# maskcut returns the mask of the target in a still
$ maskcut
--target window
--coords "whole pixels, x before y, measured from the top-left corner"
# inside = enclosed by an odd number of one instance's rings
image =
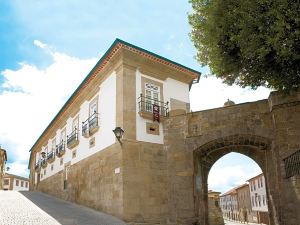
[[[9,179],[4,179],[4,183],[2,184],[6,185],[9,185]]]
[[[265,205],[265,195],[263,195],[263,205]]]
[[[261,181],[261,187],[263,187],[263,182],[264,180],[262,176]]]
[[[25,182],[25,187],[28,188],[28,182]]]
[[[46,175],[46,168],[44,171],[44,175]]]
[[[67,141],[66,140],[66,128],[64,128],[61,132],[61,142]]]
[[[63,165],[63,158],[61,158],[60,161],[60,165]]]
[[[24,187],[24,181],[21,181],[21,187]]]
[[[90,103],[89,108],[89,116],[91,116],[96,113],[98,112],[98,97],[94,98]]]
[[[47,157],[44,159],[47,159],[48,153],[48,146],[45,147],[43,152],[47,153],[46,154],[45,156]]]
[[[79,117],[77,116],[73,119],[72,124],[72,129],[71,134],[70,132],[67,136],[67,146],[70,150],[71,149],[76,146],[79,142],[78,136],[79,124]]]
[[[97,97],[90,103],[89,110],[89,118],[88,118],[86,126],[88,126],[88,130],[90,136],[98,130],[99,123],[98,118],[98,97]],[[83,131],[85,129],[86,127],[83,127]]]
[[[76,130],[74,129],[78,130],[79,128],[79,116],[76,116],[74,120],[73,119],[72,127],[72,131]]]
[[[150,83],[145,83],[145,97],[146,111],[151,112],[152,112],[152,105],[154,104],[160,106],[160,87],[152,84]]]
[[[51,167],[51,171],[55,170],[54,169],[54,165],[52,163]]]
[[[16,180],[16,186],[19,186],[19,180]]]
[[[52,151],[54,151],[55,153],[56,147],[56,139],[55,137],[52,141]]]

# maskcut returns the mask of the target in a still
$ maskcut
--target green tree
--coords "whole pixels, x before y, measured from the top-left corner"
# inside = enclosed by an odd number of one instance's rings
[[[254,89],[260,86],[264,86],[276,89],[289,91],[300,87],[300,17],[300,5],[299,0],[189,0],[192,5],[193,10],[189,15],[189,22],[192,27],[191,38],[197,50],[197,60],[203,65],[209,66],[213,74],[222,79],[226,83],[231,85],[235,83],[243,87],[249,86]]]

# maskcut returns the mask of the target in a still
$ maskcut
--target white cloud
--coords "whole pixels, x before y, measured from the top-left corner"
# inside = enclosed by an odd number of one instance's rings
[[[23,177],[27,177],[28,179],[28,173],[27,166],[28,168],[27,164],[20,162],[12,162],[14,163],[9,163],[5,166],[9,167],[9,170],[5,172],[12,174],[18,175]]]
[[[47,47],[47,45],[38,40],[35,40],[33,41],[34,45],[35,45],[43,49]]]
[[[215,77],[211,76],[206,77],[202,76],[199,83],[192,86],[190,93],[191,110],[196,111],[207,109],[222,107],[225,102],[226,102],[228,98],[236,103],[250,102],[268,98],[270,91],[270,89],[265,88],[261,87],[256,90],[251,90],[246,88],[242,88],[236,85],[230,86],[223,84],[221,80]]]
[[[51,55],[53,59],[53,63],[44,69],[39,69],[34,65],[30,65],[26,63],[21,63],[21,68],[17,70],[6,69],[0,73],[5,77],[5,81],[2,86],[3,91],[0,95],[1,114],[0,121],[1,126],[0,135],[0,143],[11,143],[8,150],[8,156],[16,162],[11,164],[11,170],[19,174],[23,173],[23,168],[25,164],[27,168],[27,161],[29,157],[29,150],[39,136],[69,97],[74,91],[95,64],[97,60],[96,58],[86,59],[75,58],[62,53],[53,51]],[[47,49],[47,45],[35,39],[35,44],[49,53]]]
[[[239,163],[235,163],[231,165],[224,165],[218,164],[216,163],[211,170],[209,174],[208,181],[209,189],[216,191],[219,191],[223,193],[233,188],[242,184],[246,183],[247,180],[261,173],[261,170],[259,166],[253,162],[254,163],[247,163],[242,165]]]

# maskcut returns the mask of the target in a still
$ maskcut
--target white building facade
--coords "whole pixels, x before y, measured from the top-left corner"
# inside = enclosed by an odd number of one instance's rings
[[[29,179],[24,177],[19,176],[7,173],[5,173],[3,181],[3,190],[23,191],[28,191],[29,189]]]
[[[220,196],[220,205],[222,212],[223,216],[225,219],[238,221],[239,219],[239,214],[238,201],[238,197],[236,189],[234,188],[225,193]]]
[[[256,212],[256,216],[253,217],[254,222],[260,223],[269,224],[268,207],[266,190],[266,186],[265,179],[263,174],[260,174],[248,180],[249,184],[250,193],[251,205],[253,211]]]
[[[189,91],[192,84],[199,80],[200,73],[184,66],[133,45],[117,39],[96,65],[44,131],[30,150],[31,154],[29,166],[31,189],[43,191],[61,198],[79,203],[117,216],[127,221],[137,221],[136,217],[137,213],[146,220],[150,218],[160,221],[167,206],[162,204],[168,197],[159,190],[167,186],[167,180],[165,163],[167,155],[164,150],[164,120],[170,115],[179,115],[189,112]],[[123,138],[117,137],[114,132],[120,127],[124,132]],[[134,208],[137,204],[141,207]],[[155,211],[158,207],[162,210]]]

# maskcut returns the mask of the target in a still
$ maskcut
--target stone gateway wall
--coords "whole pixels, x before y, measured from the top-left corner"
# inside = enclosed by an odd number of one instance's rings
[[[300,174],[296,175],[290,178],[285,177],[285,167],[283,159],[300,149],[300,92],[295,92],[288,96],[274,91],[267,100],[241,104],[175,116],[166,121],[165,134],[165,148],[168,154],[168,193],[169,217],[176,221],[182,221],[186,224],[192,221],[202,224],[209,224],[207,192],[207,181],[209,170],[218,159],[231,152],[238,152],[251,158],[258,163],[266,177],[268,205],[271,225],[298,225],[300,220]]]
[[[208,212],[209,210],[208,219],[209,224],[216,225],[223,225],[225,224],[224,221],[222,214],[221,208],[219,206],[218,202],[215,198],[209,197],[208,198]]]

